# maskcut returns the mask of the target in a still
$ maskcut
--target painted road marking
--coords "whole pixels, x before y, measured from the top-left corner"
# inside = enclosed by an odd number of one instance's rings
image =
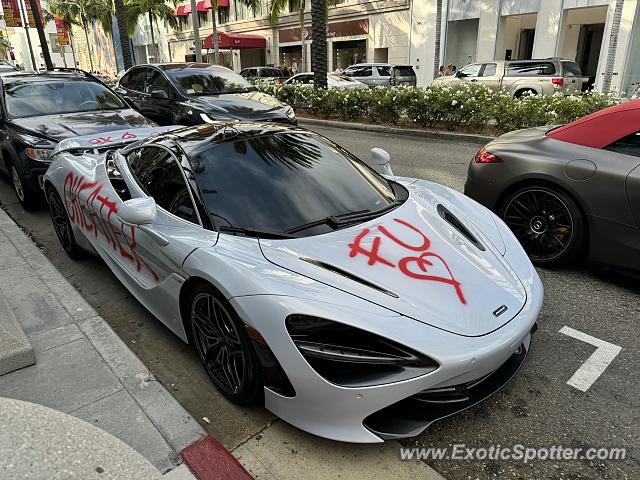
[[[598,347],[593,353],[579,368],[566,383],[584,392],[586,392],[592,385],[604,372],[609,365],[620,352],[622,348],[621,347],[600,339],[594,337],[566,326],[565,326],[558,332]]]

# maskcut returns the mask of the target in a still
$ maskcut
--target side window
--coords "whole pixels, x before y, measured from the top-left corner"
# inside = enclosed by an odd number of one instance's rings
[[[379,76],[390,77],[391,75],[391,67],[387,66],[377,66],[377,71]]]
[[[121,81],[121,85],[130,90],[139,91],[139,92],[143,91],[146,72],[144,68],[138,68],[128,73]]]
[[[506,76],[550,76],[556,74],[556,67],[554,63],[550,62],[516,62],[510,63],[506,66]]]
[[[367,77],[372,76],[372,67],[368,66],[364,66],[366,67],[353,67],[344,72],[347,76],[356,77]]]
[[[146,81],[145,93],[150,93],[154,91],[161,90],[170,95],[171,91],[170,85],[161,73],[155,70],[149,70],[149,74]]]
[[[174,156],[163,148],[152,146],[148,146],[132,152],[127,159],[130,170],[138,183],[148,196],[153,197],[159,207],[187,221],[198,224],[198,218],[189,192],[189,188],[185,181],[183,170]]]
[[[481,64],[471,64],[466,66],[460,70],[464,77],[476,77],[479,75]]]
[[[633,156],[640,157],[640,131],[635,133],[624,137],[605,147],[605,149],[619,153]]]
[[[495,76],[496,74],[496,70],[497,64],[493,63],[487,63],[489,64],[484,64],[484,69],[482,75],[484,77],[488,77]]]

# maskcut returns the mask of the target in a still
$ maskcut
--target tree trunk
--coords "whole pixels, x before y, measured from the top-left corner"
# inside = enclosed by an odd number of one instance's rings
[[[439,73],[441,42],[442,20],[442,14],[443,0],[436,0],[436,16],[435,20],[436,22],[434,55],[433,76],[434,79],[438,77]]]
[[[314,73],[314,87],[327,89],[327,52],[326,29],[326,0],[311,0],[312,34],[311,55],[312,53],[312,69]]]
[[[91,45],[89,41],[88,31],[88,27],[86,19],[83,14],[82,18],[83,28],[84,26],[85,37],[87,45],[88,53],[90,64],[90,68],[92,75],[94,72],[94,67],[93,62]]]
[[[152,50],[154,54],[154,62],[157,63],[159,62],[158,55],[158,49],[156,44],[155,39],[153,24],[153,16],[151,11],[149,11],[148,14],[148,18],[150,26],[151,41],[152,45]]]
[[[133,62],[130,49],[129,40],[126,23],[126,13],[123,0],[114,0],[115,13],[119,34],[119,38],[125,71],[133,66]]]
[[[29,0],[29,3],[34,19],[35,26],[37,31],[44,60],[46,69],[51,71],[54,67],[51,58],[46,36],[44,31],[44,27],[42,19],[40,15],[40,11],[36,0]]]
[[[213,10],[213,7],[217,7],[217,1],[212,4],[212,28],[214,48],[214,62],[216,65],[220,65],[219,50],[219,45],[217,29],[217,12]]]
[[[299,71],[295,73],[303,73],[307,71],[306,53],[306,49],[304,33],[304,20],[305,0],[299,0],[298,12],[299,16],[300,27],[301,43],[301,57],[299,67],[298,65]]]

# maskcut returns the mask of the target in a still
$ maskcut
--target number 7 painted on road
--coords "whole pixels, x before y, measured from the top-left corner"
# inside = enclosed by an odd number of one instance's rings
[[[563,326],[559,333],[572,337],[597,347],[591,356],[587,359],[566,383],[584,392],[586,392],[605,370],[608,366],[621,351],[621,347],[589,335],[566,326]]]

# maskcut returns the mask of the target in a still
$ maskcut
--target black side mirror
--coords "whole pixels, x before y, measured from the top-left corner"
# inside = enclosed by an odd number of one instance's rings
[[[167,94],[164,90],[156,90],[151,92],[151,98],[158,99],[165,99],[165,100],[169,99],[168,95]]]
[[[466,76],[462,71],[458,70],[457,72],[456,70],[455,77],[458,78],[462,78]]]

